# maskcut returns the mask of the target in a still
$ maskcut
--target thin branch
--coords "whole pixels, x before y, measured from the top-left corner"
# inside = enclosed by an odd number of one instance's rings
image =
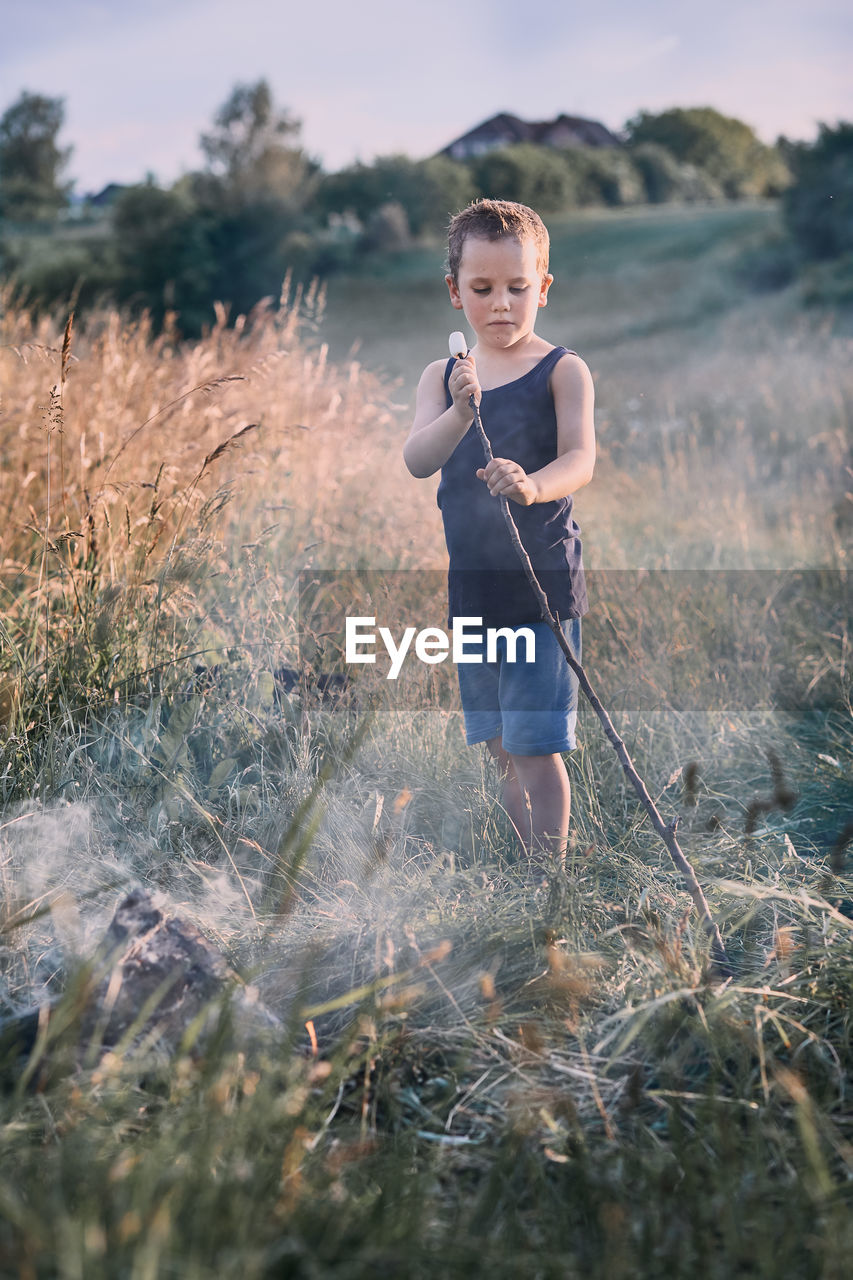
[[[711,939],[713,959],[723,973],[730,973],[730,967],[719,928],[713,918],[707,901],[693,869],[680,847],[675,836],[677,817],[669,825],[664,822],[644,783],[633,764],[624,742],[616,731],[608,714],[592,687],[584,669],[572,653],[563,631],[550,609],[547,598],[537,579],[527,552],[522,543],[505,495],[499,496],[502,512],[512,542],[539,605],[542,618],[552,630],[583,691],[596,713],[608,738],[615,750],[623,769],[682,876]],[[469,402],[487,461],[494,459],[491,444],[484,430],[478,405],[472,395]]]

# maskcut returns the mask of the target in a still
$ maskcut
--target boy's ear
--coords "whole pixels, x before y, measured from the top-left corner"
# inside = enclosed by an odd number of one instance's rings
[[[463,309],[463,305],[457,284],[452,275],[446,274],[445,278],[449,291],[451,303],[454,308],[459,310]]]
[[[543,307],[547,305],[547,295],[554,278],[552,274],[547,274],[542,278],[538,306]]]

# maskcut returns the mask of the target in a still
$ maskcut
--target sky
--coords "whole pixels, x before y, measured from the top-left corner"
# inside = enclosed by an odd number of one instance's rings
[[[98,191],[106,182],[141,182],[149,172],[164,186],[203,163],[197,142],[236,84],[268,79],[277,104],[302,122],[301,145],[329,171],[396,151],[426,157],[498,111],[509,111],[528,120],[551,118],[562,112],[598,120],[616,131],[641,109],[655,112],[674,106],[709,106],[748,122],[767,143],[780,135],[811,140],[819,123],[853,119],[853,4],[844,0],[589,0],[455,0],[360,0],[148,0],[132,7],[123,0],[0,0],[0,113],[25,90],[65,100],[65,125],[59,141],[74,148],[65,176],[76,180],[75,194]]]

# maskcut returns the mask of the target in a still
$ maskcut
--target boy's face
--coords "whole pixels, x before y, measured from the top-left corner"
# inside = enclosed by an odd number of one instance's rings
[[[531,239],[520,241],[513,235],[491,240],[478,236],[467,236],[464,242],[457,280],[446,275],[452,306],[464,312],[480,343],[502,349],[510,348],[533,333],[538,308],[546,306],[548,291],[553,280],[551,274],[541,275],[537,263],[537,247]]]

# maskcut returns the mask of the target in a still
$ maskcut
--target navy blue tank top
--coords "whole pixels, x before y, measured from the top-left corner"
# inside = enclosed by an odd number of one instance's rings
[[[486,464],[481,442],[473,423],[442,468],[437,495],[450,561],[448,580],[448,624],[456,616],[482,616],[484,627],[516,626],[541,620],[541,611],[511,541],[499,501],[475,472]],[[507,384],[483,392],[480,409],[484,429],[491,442],[494,456],[513,459],[529,473],[539,470],[557,457],[557,423],[549,381],[553,368],[568,348],[554,347],[529,373]],[[581,556],[580,529],[572,517],[573,499],[569,496],[525,507],[510,501],[510,510],[553,614],[560,619],[581,617],[589,610]],[[453,403],[447,384],[455,359],[449,358],[444,377],[448,409]]]

